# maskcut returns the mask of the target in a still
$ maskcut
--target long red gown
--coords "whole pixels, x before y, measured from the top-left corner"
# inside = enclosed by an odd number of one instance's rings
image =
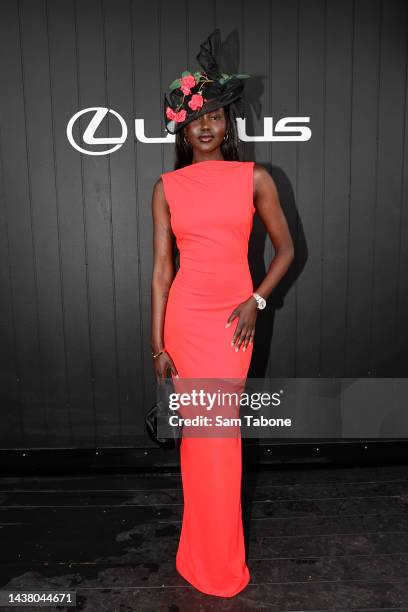
[[[161,175],[164,191],[171,215],[171,224],[180,254],[180,267],[171,285],[165,313],[164,334],[165,346],[182,378],[213,378],[224,377],[246,380],[252,354],[252,344],[243,352],[230,345],[238,320],[234,319],[230,327],[224,328],[228,318],[236,306],[250,297],[254,289],[248,263],[248,244],[253,222],[253,162],[206,160]],[[231,597],[244,589],[251,578],[245,559],[241,502],[242,457],[241,450],[241,436],[231,437],[210,437],[198,438],[183,436],[180,448],[180,458],[184,503],[182,526],[176,559],[176,569],[189,583],[202,592],[223,597]]]

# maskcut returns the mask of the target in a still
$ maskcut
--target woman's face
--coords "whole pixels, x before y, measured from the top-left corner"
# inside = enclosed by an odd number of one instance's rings
[[[186,125],[184,129],[184,134],[187,141],[197,150],[208,153],[220,147],[224,138],[227,126],[227,122],[223,107],[205,114]]]

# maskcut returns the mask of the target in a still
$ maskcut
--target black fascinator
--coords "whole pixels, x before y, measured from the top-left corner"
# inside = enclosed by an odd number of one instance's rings
[[[220,71],[216,58],[216,53],[220,46],[220,31],[218,27],[200,46],[200,50],[196,58],[203,70],[192,73],[186,70],[169,85],[169,95],[164,94],[164,119],[166,130],[173,135],[189,123],[206,113],[211,112],[240,98],[244,87],[243,79],[251,76],[246,74],[227,74]]]

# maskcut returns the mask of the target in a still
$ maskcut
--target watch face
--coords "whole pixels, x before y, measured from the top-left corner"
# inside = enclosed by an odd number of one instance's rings
[[[264,309],[266,305],[266,300],[264,298],[260,298],[262,299],[259,302],[259,309]]]

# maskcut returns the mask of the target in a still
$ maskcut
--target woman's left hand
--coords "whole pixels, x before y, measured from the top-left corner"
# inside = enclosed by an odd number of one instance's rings
[[[250,296],[250,298],[236,307],[231,314],[225,327],[229,327],[237,316],[239,317],[238,323],[231,342],[231,347],[235,346],[235,350],[238,351],[243,343],[243,351],[245,351],[249,343],[253,344],[253,340],[255,333],[255,325],[257,317],[257,303],[253,296]]]

